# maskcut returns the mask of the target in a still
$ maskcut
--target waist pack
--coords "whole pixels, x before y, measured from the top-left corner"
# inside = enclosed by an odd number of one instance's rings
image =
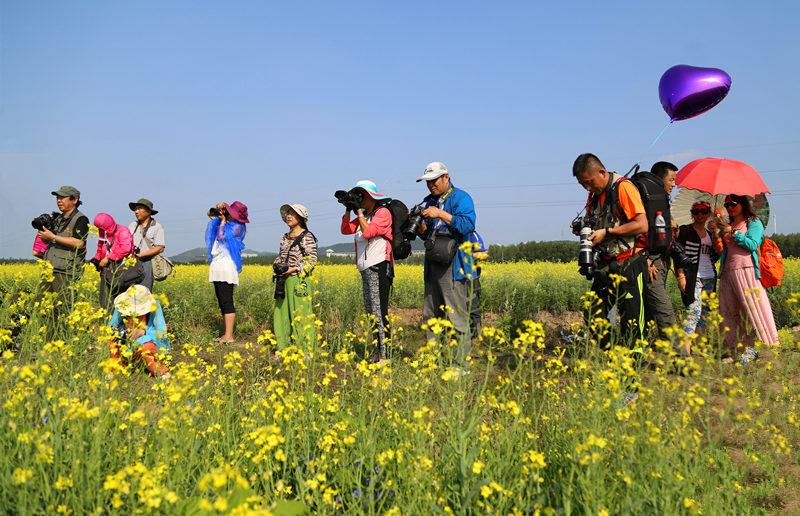
[[[433,234],[425,243],[425,259],[429,262],[441,265],[449,265],[453,260],[458,248],[456,240],[452,236],[444,234]]]

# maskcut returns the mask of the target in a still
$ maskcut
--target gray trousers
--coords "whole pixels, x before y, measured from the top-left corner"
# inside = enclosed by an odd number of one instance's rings
[[[676,324],[676,320],[673,307],[666,289],[666,283],[668,271],[668,262],[666,263],[659,258],[655,258],[654,265],[658,272],[658,278],[652,282],[649,281],[649,274],[645,278],[644,299],[646,319],[655,321],[658,328],[659,338],[666,339],[665,329]]]
[[[141,260],[144,270],[144,276],[140,283],[138,283],[148,288],[152,293],[154,281],[153,270],[152,264],[150,260]]]
[[[471,349],[470,314],[470,303],[471,299],[470,284],[469,280],[453,280],[453,264],[454,260],[447,266],[426,262],[426,276],[424,287],[423,319],[426,323],[429,318],[437,317],[449,319],[456,330],[459,344],[454,360],[457,364],[464,365]],[[428,332],[427,336],[428,340],[434,337],[434,333]],[[449,307],[452,312],[441,309],[442,305]]]

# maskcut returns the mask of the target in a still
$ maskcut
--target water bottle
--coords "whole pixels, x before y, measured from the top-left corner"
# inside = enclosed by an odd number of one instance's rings
[[[655,227],[656,239],[659,241],[665,241],[667,237],[666,228],[666,223],[661,211],[657,211],[655,219]]]

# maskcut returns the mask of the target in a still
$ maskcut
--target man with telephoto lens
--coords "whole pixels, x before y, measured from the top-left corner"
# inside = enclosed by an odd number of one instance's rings
[[[597,222],[589,238],[595,250],[600,250],[599,261],[593,275],[592,289],[600,300],[600,316],[606,317],[612,306],[617,305],[622,327],[622,343],[632,346],[641,337],[644,326],[644,317],[642,295],[644,282],[647,278],[647,260],[635,245],[636,237],[649,229],[645,209],[638,190],[631,182],[615,173],[607,171],[603,164],[594,154],[586,153],[578,156],[573,165],[573,176],[589,193],[585,214]],[[625,279],[616,286],[610,274],[621,275]],[[600,343],[605,347],[611,344],[607,335]]]
[[[53,282],[42,281],[41,290],[47,292],[55,292],[59,294],[58,300],[63,302],[65,298],[65,292],[70,283],[80,275],[86,253],[85,244],[89,228],[89,219],[77,209],[82,203],[80,199],[80,192],[72,186],[62,186],[59,190],[51,192],[56,198],[59,213],[53,220],[53,230],[44,227],[38,232],[38,236],[47,246],[42,257],[53,266]]]
[[[453,186],[447,169],[441,161],[428,164],[423,175],[416,182],[425,181],[429,192],[422,215],[424,219],[418,230],[418,234],[425,242],[423,318],[426,322],[433,317],[447,318],[451,321],[457,333],[458,345],[451,370],[456,377],[469,373],[469,355],[471,347],[470,316],[470,304],[472,296],[471,280],[476,274],[473,255],[460,249],[461,245],[470,241],[470,235],[475,229],[476,215],[472,198],[464,191]],[[428,333],[428,339],[433,338],[433,333]],[[443,305],[451,309],[442,309]]]

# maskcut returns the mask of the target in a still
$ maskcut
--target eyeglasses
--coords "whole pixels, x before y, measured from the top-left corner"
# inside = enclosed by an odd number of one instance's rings
[[[739,203],[735,201],[729,201],[724,203],[724,207],[726,208],[730,208],[735,207],[739,205]]]
[[[702,214],[709,214],[711,209],[707,208],[694,208],[690,210],[691,214],[695,215]]]

